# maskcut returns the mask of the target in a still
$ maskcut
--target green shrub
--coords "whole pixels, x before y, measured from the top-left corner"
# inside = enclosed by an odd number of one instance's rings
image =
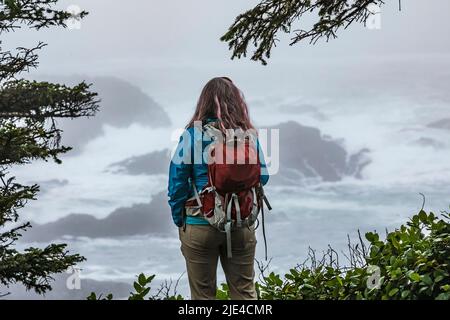
[[[183,297],[176,292],[179,280],[179,278],[174,285],[171,280],[170,282],[165,281],[155,293],[151,294],[151,284],[155,277],[155,274],[148,277],[142,273],[137,277],[137,281],[133,282],[133,287],[135,291],[130,293],[128,300],[183,300]],[[104,299],[101,293],[98,297],[96,293],[92,292],[87,298],[89,300],[112,300],[113,296],[110,292]]]
[[[265,274],[268,267],[258,263],[261,280],[255,283],[259,300],[324,300],[328,299],[339,300],[435,299],[440,300],[450,300],[450,216],[444,212],[441,218],[422,210],[394,232],[387,232],[384,241],[377,232],[366,232],[364,241],[359,231],[359,242],[355,244],[348,243],[348,255],[344,254],[348,262],[346,266],[340,266],[338,253],[331,247],[318,259],[314,250],[309,249],[309,258],[304,263],[293,268],[283,277],[272,272]],[[129,300],[158,299],[184,299],[175,293],[178,280],[173,291],[171,282],[163,284],[155,294],[150,295],[150,285],[155,275],[147,277],[142,273],[134,284],[135,292],[130,295]],[[215,297],[220,300],[228,300],[230,296],[227,284],[222,284]],[[88,299],[95,300],[102,299],[93,293]],[[108,295],[104,299],[112,299],[112,295]]]
[[[260,299],[365,299],[369,300],[388,299],[450,299],[450,227],[448,214],[443,213],[443,218],[439,219],[432,213],[428,214],[422,210],[418,214],[413,216],[407,224],[394,231],[387,234],[385,240],[381,240],[379,234],[375,232],[367,232],[365,237],[369,243],[367,246],[360,236],[360,243],[353,245],[349,244],[349,267],[340,267],[337,253],[330,247],[327,252],[320,260],[315,258],[315,252],[310,250],[310,264],[307,268],[305,264],[292,269],[283,278],[276,274],[263,275],[261,283],[257,283],[258,294]]]
[[[217,288],[216,293],[216,299],[219,300],[229,300],[230,298],[228,285],[224,283],[222,283],[221,286],[221,288]]]

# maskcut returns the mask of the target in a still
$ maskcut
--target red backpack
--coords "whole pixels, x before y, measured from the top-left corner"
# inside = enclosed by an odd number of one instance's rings
[[[264,194],[263,188],[260,182],[261,166],[258,155],[256,137],[250,135],[241,137],[234,136],[227,140],[220,130],[216,128],[211,124],[206,124],[203,131],[214,141],[208,146],[208,182],[204,188],[198,192],[193,182],[193,187],[196,201],[204,218],[213,226],[227,235],[227,256],[232,257],[231,242],[231,231],[236,228],[250,227],[257,221],[260,210],[262,213],[262,219],[264,242],[266,244],[263,204],[263,200],[271,211],[271,207]],[[267,244],[265,246],[265,254],[267,260]],[[216,137],[222,137],[221,141]]]

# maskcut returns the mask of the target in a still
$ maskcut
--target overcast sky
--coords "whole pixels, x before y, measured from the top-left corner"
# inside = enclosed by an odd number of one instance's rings
[[[113,73],[141,64],[150,64],[154,66],[175,65],[228,65],[230,53],[226,44],[220,42],[219,38],[239,13],[253,6],[257,1],[228,0],[224,1],[210,0],[178,1],[131,0],[127,1],[111,0],[68,0],[60,2],[62,7],[74,4],[90,12],[89,16],[83,20],[81,30],[54,29],[38,32],[19,32],[20,36],[14,35],[14,42],[7,39],[6,44],[31,44],[41,39],[50,44],[41,55],[40,72],[69,72],[90,73],[98,71]],[[271,63],[266,69],[275,68],[280,63],[308,60],[314,58],[339,59],[345,58],[389,56],[406,56],[422,54],[447,54],[450,49],[448,38],[450,23],[448,16],[450,2],[446,0],[425,1],[421,0],[403,0],[403,12],[398,12],[397,1],[391,1],[382,8],[381,30],[367,30],[360,25],[354,26],[347,32],[340,32],[340,38],[325,45],[323,42],[313,47],[306,44],[289,47],[287,41],[282,41],[274,51]],[[233,65],[250,65],[256,70],[262,67],[257,63],[246,60]]]

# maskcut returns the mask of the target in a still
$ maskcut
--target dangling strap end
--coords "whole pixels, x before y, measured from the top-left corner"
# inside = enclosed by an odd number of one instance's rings
[[[266,205],[268,209],[268,210],[272,210],[272,207],[269,202],[266,196],[264,194],[263,197],[264,202]]]
[[[227,222],[225,225],[226,238],[227,242],[227,256],[228,258],[232,258],[232,250],[231,233],[231,222]]]

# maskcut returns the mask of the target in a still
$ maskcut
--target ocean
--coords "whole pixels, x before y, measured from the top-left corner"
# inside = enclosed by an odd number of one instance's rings
[[[363,169],[360,179],[350,176],[334,182],[315,181],[288,185],[270,184],[265,188],[274,210],[267,213],[267,236],[271,270],[282,273],[306,260],[309,246],[321,253],[330,245],[339,252],[346,250],[347,235],[356,240],[358,230],[364,232],[376,230],[382,234],[403,224],[423,206],[421,193],[425,195],[425,210],[439,212],[450,207],[450,131],[427,126],[431,122],[449,117],[447,91],[441,88],[430,87],[426,81],[415,87],[404,81],[391,88],[389,83],[382,86],[384,77],[378,76],[371,85],[357,81],[349,87],[355,77],[334,82],[333,87],[326,87],[332,80],[328,79],[321,87],[319,79],[308,84],[308,79],[296,83],[276,82],[283,77],[280,72],[279,77],[270,78],[274,90],[267,91],[268,85],[260,78],[261,87],[249,81],[247,75],[240,75],[252,117],[257,127],[264,128],[288,121],[295,121],[303,125],[318,128],[326,139],[337,140],[350,155],[364,148],[369,149],[370,164]],[[171,127],[153,128],[136,123],[124,128],[105,125],[104,134],[90,141],[78,155],[64,157],[62,166],[48,162],[38,162],[11,170],[20,180],[27,183],[40,182],[47,186],[39,196],[39,200],[31,202],[21,213],[22,219],[28,219],[41,224],[57,220],[71,213],[85,213],[100,219],[106,217],[117,208],[130,206],[137,203],[148,203],[153,196],[167,189],[167,178],[165,174],[143,175],[119,174],[106,170],[109,165],[127,158],[173,147],[177,139],[176,130],[184,127],[193,111],[201,85],[197,82],[178,89],[187,76],[170,83],[163,78],[158,86],[157,73],[151,81],[141,81],[140,88],[162,105],[172,121]],[[180,278],[179,293],[188,296],[187,278],[175,225],[173,231],[165,234],[138,235],[110,238],[65,237],[61,240],[68,243],[71,251],[80,253],[88,259],[82,265],[82,279],[131,283],[138,273],[157,274],[156,281]],[[258,238],[257,259],[262,261],[264,254],[261,227],[256,233]],[[225,280],[219,267],[219,281]],[[303,152],[292,145],[293,152]],[[313,85],[321,89],[308,91]],[[205,74],[196,75],[195,79],[202,78]]]

